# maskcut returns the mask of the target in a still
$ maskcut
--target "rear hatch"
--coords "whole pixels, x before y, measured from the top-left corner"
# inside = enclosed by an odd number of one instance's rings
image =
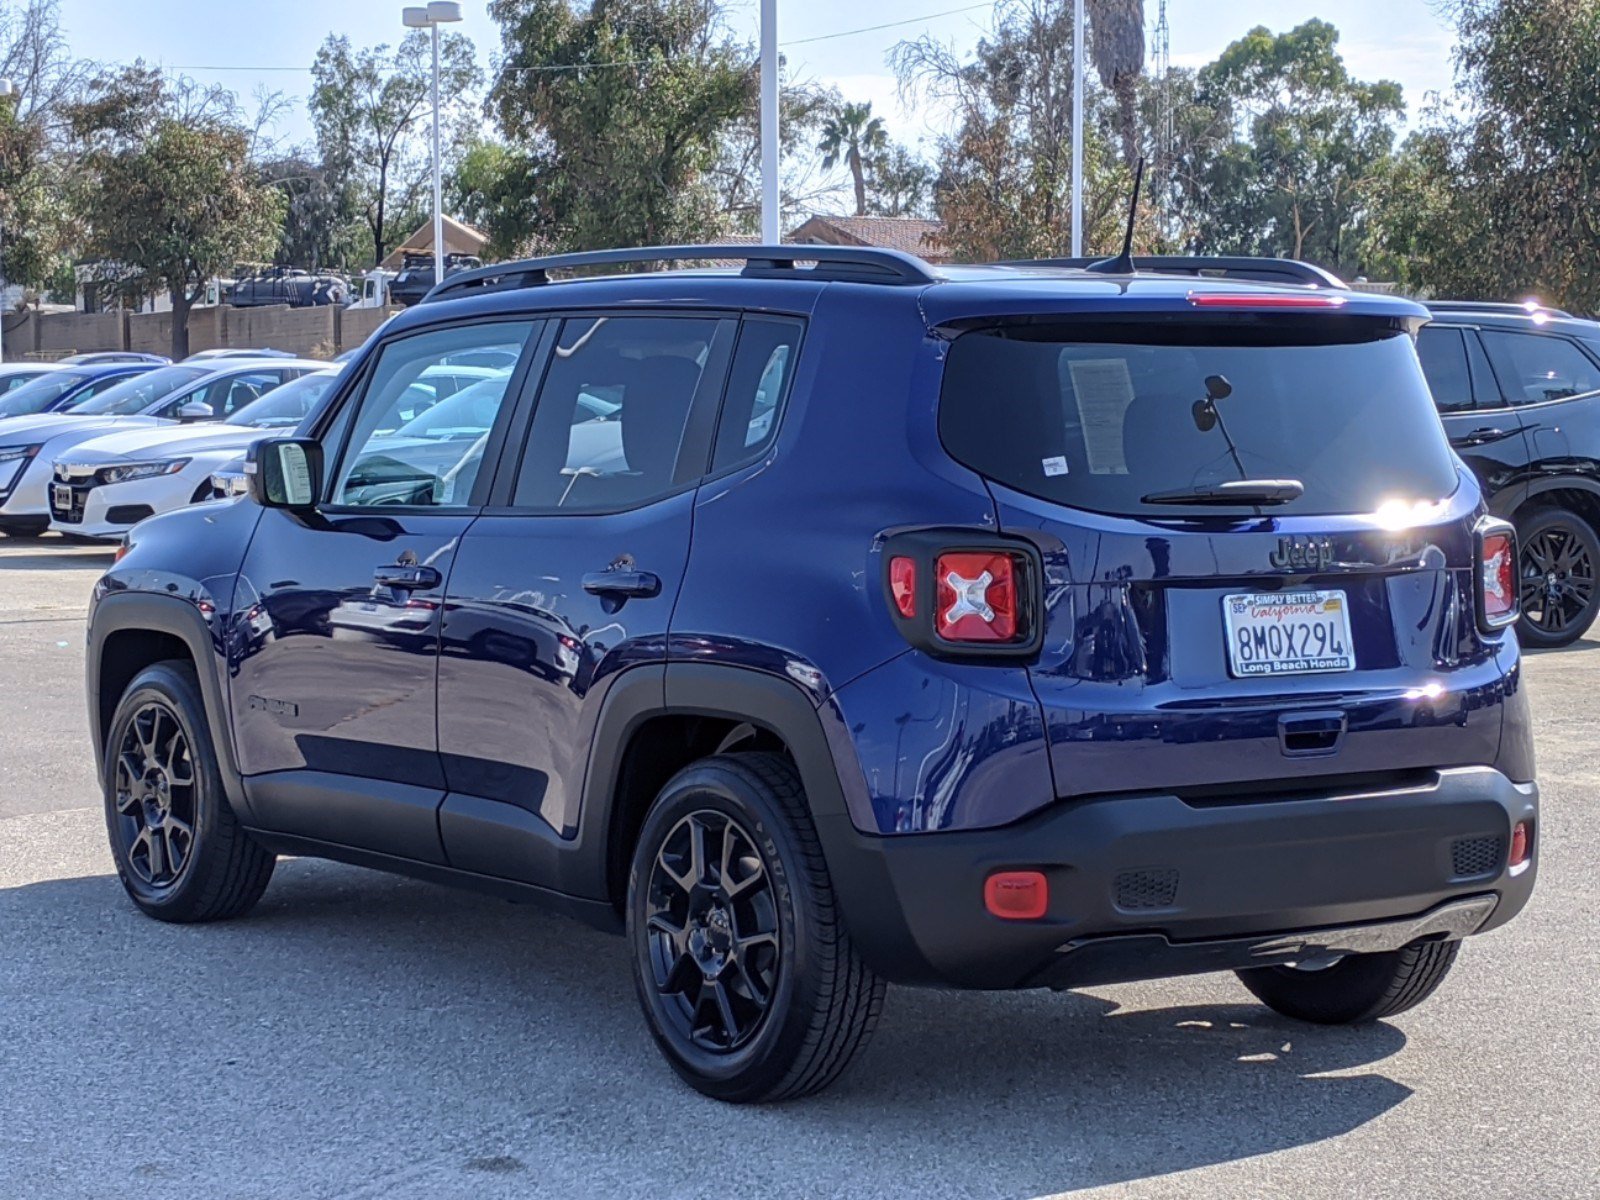
[[[1123,322],[1076,316],[1003,321],[966,330],[949,347],[939,428],[947,452],[988,479],[1002,531],[1034,541],[1044,562],[1043,651],[1029,672],[1044,713],[1059,796],[1163,790],[1200,802],[1308,788],[1390,786],[1440,767],[1494,762],[1500,739],[1499,690],[1514,651],[1507,637],[1480,632],[1477,599],[1479,493],[1449,451],[1402,316],[1353,316],[1333,310],[1145,314]]]

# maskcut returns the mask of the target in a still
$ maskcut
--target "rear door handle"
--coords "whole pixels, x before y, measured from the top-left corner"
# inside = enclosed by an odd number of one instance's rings
[[[379,585],[399,591],[428,590],[438,588],[443,581],[439,571],[431,566],[414,564],[396,564],[380,566],[374,573],[374,581]]]
[[[661,590],[661,579],[651,572],[634,569],[609,569],[604,571],[587,573],[582,578],[583,589],[588,593],[602,597],[625,598],[647,598],[657,596]]]
[[[1476,446],[1486,444],[1512,436],[1516,431],[1493,427],[1480,427],[1450,440],[1453,446]]]

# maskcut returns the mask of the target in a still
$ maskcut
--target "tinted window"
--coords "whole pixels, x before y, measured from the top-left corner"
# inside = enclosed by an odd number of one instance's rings
[[[17,389],[49,372],[29,372],[24,370],[11,372],[0,376],[0,395]]]
[[[398,505],[433,506],[466,505],[481,466],[491,429],[503,408],[510,371],[483,371],[469,375],[437,370],[450,356],[466,352],[499,350],[517,360],[535,325],[527,322],[495,322],[423,333],[393,341],[382,348],[367,385],[358,402],[347,452],[331,493],[334,504],[368,506]],[[425,427],[417,423],[458,398],[459,406]],[[445,385],[450,388],[449,399],[438,398]]]
[[[244,373],[228,375],[217,379],[181,397],[173,413],[164,415],[176,415],[176,409],[195,403],[203,403],[209,407],[214,419],[220,419],[244,408],[278,387],[287,377],[294,378],[296,373],[275,369],[261,369]]]
[[[759,455],[775,437],[782,406],[789,390],[801,329],[798,322],[750,318],[744,321],[729,376],[713,459],[713,469],[720,469]]]
[[[692,405],[719,321],[710,319],[615,317],[565,321],[542,387],[513,495],[513,504],[549,510],[611,510],[639,505],[672,491],[687,478],[680,470],[680,455]],[[697,467],[684,463],[685,471],[696,478],[705,465],[703,457]]]
[[[951,455],[993,480],[1054,502],[1102,512],[1180,515],[1209,511],[1239,512],[1239,506],[1155,504],[1141,499],[1150,494],[1244,479],[1298,479],[1305,494],[1270,511],[1295,513],[1364,513],[1393,500],[1433,500],[1455,491],[1456,469],[1409,336],[1385,330],[1360,341],[1331,341],[1331,337],[1361,337],[1367,327],[1346,322],[1303,323],[1276,319],[1269,330],[1259,323],[1101,326],[1090,341],[1079,328],[1026,327],[969,333],[955,341],[948,358],[940,408],[940,434]],[[1207,379],[1214,375],[1228,380],[1232,393],[1214,405],[1218,419],[1206,420]]]
[[[9,392],[0,399],[0,417],[31,415],[47,411],[66,393],[82,383],[84,377],[67,371],[49,373]]]
[[[1463,336],[1467,348],[1474,401],[1479,408],[1501,408],[1505,402],[1476,331],[1464,331]]]
[[[1417,337],[1417,354],[1436,405],[1444,412],[1472,408],[1473,396],[1464,341],[1460,330],[1451,328],[1425,327]]]
[[[72,409],[77,414],[124,415],[142,413],[162,398],[206,376],[216,368],[203,365],[191,366],[169,366],[124,379],[92,400]]]
[[[1484,329],[1481,336],[1503,391],[1512,405],[1559,399],[1600,390],[1600,370],[1577,346],[1563,338]]]

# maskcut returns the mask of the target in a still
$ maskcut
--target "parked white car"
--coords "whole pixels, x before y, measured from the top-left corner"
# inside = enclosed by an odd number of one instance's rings
[[[119,431],[82,442],[53,464],[50,529],[61,533],[101,540],[118,540],[140,519],[211,497],[211,473],[233,463],[252,443],[264,437],[291,433],[313,411],[337,378],[336,370],[308,373],[269,392],[220,423],[150,427]]]
[[[39,534],[50,522],[49,492],[53,463],[77,444],[119,429],[219,420],[291,379],[327,368],[321,361],[292,359],[228,360],[162,367],[131,378],[67,412],[12,418],[0,424],[0,532],[11,534]]]

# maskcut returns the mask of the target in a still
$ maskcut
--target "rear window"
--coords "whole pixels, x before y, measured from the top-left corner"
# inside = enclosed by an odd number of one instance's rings
[[[1287,514],[1368,513],[1388,502],[1438,500],[1457,488],[1454,463],[1411,340],[1403,331],[1323,317],[1317,325],[1278,318],[1222,324],[1196,321],[1084,326],[1020,326],[974,331],[957,338],[948,355],[940,407],[940,436],[952,457],[998,483],[1056,503],[1107,513],[1178,516],[1206,512],[1251,513],[1250,505],[1151,503],[1144,497],[1244,479],[1293,479],[1304,485],[1303,495],[1267,510]],[[1207,379],[1219,375],[1232,391],[1212,405],[1218,420],[1206,419]]]

